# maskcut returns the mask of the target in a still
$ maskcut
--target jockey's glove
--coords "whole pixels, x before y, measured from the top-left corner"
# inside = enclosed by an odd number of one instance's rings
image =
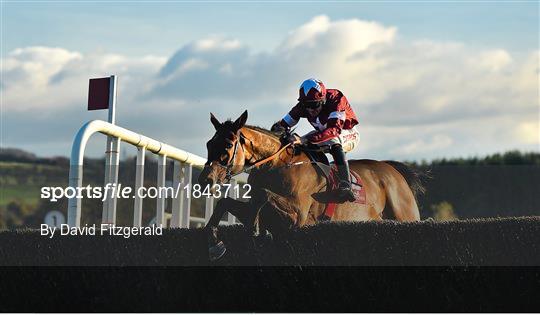
[[[290,128],[288,128],[284,127],[279,121],[272,125],[271,130],[273,132],[288,132]]]

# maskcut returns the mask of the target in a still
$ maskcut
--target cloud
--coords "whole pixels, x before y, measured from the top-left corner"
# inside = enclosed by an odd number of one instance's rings
[[[156,72],[165,62],[167,58],[152,56],[144,56],[140,58],[131,58],[117,54],[105,53],[84,54],[60,48],[42,47],[28,47],[13,50],[2,60],[4,65],[2,73],[3,79],[2,92],[3,99],[2,110],[6,112],[38,110],[42,111],[61,110],[73,104],[86,105],[89,78],[107,76],[114,74],[120,75],[119,89],[133,91],[132,93],[121,94],[124,99],[130,95],[136,95],[142,92],[148,86]]]
[[[323,56],[328,53],[334,56],[339,56],[342,58],[349,58],[379,43],[389,43],[394,39],[396,31],[395,27],[386,27],[378,23],[358,20],[357,19],[332,21],[326,16],[323,15],[315,17],[310,21],[289,34],[278,49],[279,52],[284,52],[292,56],[291,52],[297,52],[301,55],[310,55],[313,57],[319,55]]]
[[[438,150],[446,149],[453,143],[453,139],[447,135],[441,134],[437,134],[430,137],[427,141],[423,139],[416,140],[410,143],[405,144],[393,149],[393,152],[398,155],[409,155],[427,152],[432,152]]]
[[[227,117],[236,118],[246,107],[250,113],[249,122],[266,126],[282,117],[295,102],[299,84],[307,77],[319,77],[329,88],[340,88],[348,98],[359,117],[362,140],[359,151],[351,157],[369,156],[381,158],[414,158],[464,155],[468,153],[482,154],[516,148],[538,150],[539,143],[537,118],[539,102],[538,84],[540,52],[515,52],[499,47],[484,47],[436,39],[404,39],[395,27],[360,19],[334,20],[320,14],[284,35],[272,50],[258,53],[236,39],[223,36],[212,36],[196,40],[181,47],[169,58],[158,56],[130,57],[109,53],[84,54],[59,48],[31,47],[14,50],[4,60],[4,113],[48,108],[59,110],[71,106],[85,107],[88,78],[116,73],[120,76],[119,119],[129,124],[128,128],[148,132],[155,137],[164,137],[176,146],[202,144],[212,130],[208,122],[208,114],[211,110],[222,119]],[[308,132],[309,126],[302,123],[299,132]],[[81,120],[88,116],[81,112]]]
[[[356,73],[364,71],[373,71],[381,64],[376,60],[367,63],[357,59],[359,55],[373,47],[391,44],[395,36],[396,28],[386,27],[378,23],[355,20],[331,21],[325,16],[316,16],[310,21],[289,33],[273,52],[252,54],[249,49],[233,39],[215,37],[196,41],[183,47],[176,52],[159,72],[162,82],[157,84],[152,94],[156,97],[172,97],[200,99],[220,99],[236,102],[241,98],[255,105],[266,102],[271,99],[282,104],[293,102],[299,84],[307,77],[314,76],[324,78],[337,85],[348,84],[355,79]]]
[[[166,83],[157,84],[152,92],[154,97],[175,97],[185,99],[220,99],[224,103],[249,102],[249,106],[267,103],[270,98],[284,110],[294,102],[298,84],[306,77],[319,77],[330,87],[339,87],[359,111],[370,118],[369,123],[381,125],[393,124],[408,125],[426,124],[455,119],[468,119],[485,116],[514,114],[525,116],[536,110],[538,102],[537,89],[537,73],[531,70],[531,57],[517,61],[504,49],[481,49],[458,43],[423,39],[410,41],[399,40],[397,29],[374,22],[361,21],[356,19],[332,21],[327,16],[316,16],[305,24],[290,32],[274,51],[263,54],[251,54],[248,48],[237,43],[227,50],[232,40],[213,38],[202,53],[197,49],[203,41],[196,41],[180,49],[160,71],[161,79]]]
[[[77,61],[82,59],[82,55],[77,52],[71,52],[61,48],[42,47],[38,46],[36,47],[29,47],[16,49],[10,53],[5,60],[3,60],[4,75],[10,79],[4,83],[7,88],[16,88],[18,83],[25,82],[28,87],[42,89],[47,87],[51,77],[61,70],[66,65],[73,61]]]
[[[511,64],[512,59],[508,52],[501,49],[496,50],[483,52],[479,56],[478,60],[476,61],[479,67],[485,68],[493,72],[497,72],[502,70]]]

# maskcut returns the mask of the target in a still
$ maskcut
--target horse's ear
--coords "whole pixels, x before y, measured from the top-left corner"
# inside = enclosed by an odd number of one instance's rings
[[[217,131],[221,126],[221,123],[219,121],[213,114],[214,113],[210,113],[210,120],[214,126]]]
[[[234,127],[237,131],[238,130],[243,127],[246,123],[248,116],[248,112],[246,109],[241,116],[234,122]]]

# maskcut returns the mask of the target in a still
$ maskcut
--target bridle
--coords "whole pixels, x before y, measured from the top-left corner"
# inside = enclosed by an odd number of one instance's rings
[[[280,154],[290,146],[293,144],[289,143],[281,147],[278,151],[267,157],[257,161],[251,165],[247,167],[243,166],[241,170],[235,173],[232,172],[233,165],[238,149],[238,145],[241,141],[241,139],[250,140],[244,136],[242,132],[239,132],[238,139],[235,143],[233,154],[227,163],[227,165],[223,165],[220,163],[215,164],[220,167],[225,169],[226,172],[225,179],[228,183],[231,178],[241,173],[250,171],[252,169],[266,163],[271,160],[276,156]],[[204,166],[211,166],[213,162],[209,160]],[[240,146],[243,152],[245,152],[244,148],[241,144]]]

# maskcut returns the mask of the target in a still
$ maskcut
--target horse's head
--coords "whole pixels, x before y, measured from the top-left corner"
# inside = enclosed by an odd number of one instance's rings
[[[207,162],[199,177],[198,181],[201,186],[219,184],[225,183],[229,181],[231,175],[241,172],[245,162],[245,152],[242,146],[243,140],[240,130],[245,124],[247,120],[248,114],[247,109],[240,117],[233,122],[229,120],[222,123],[211,113],[210,119],[216,130],[215,134],[207,143]]]

